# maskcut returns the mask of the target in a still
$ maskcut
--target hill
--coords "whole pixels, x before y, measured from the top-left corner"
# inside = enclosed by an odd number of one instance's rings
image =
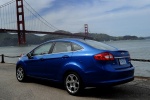
[[[32,34],[26,34],[26,40],[27,44],[26,45],[40,44],[41,43],[49,40],[61,38],[68,38],[72,36],[53,35],[49,35],[39,36]],[[92,33],[88,35],[94,39],[94,40],[101,41],[106,41],[115,40],[113,41],[120,40],[133,40],[142,39],[144,38],[140,38],[136,36],[126,36],[118,37],[110,36],[106,34],[104,34],[100,33],[102,34]],[[0,46],[17,46],[18,44],[18,36],[17,34],[1,33],[0,34]],[[84,33],[83,33],[75,33],[73,34],[84,35]],[[71,34],[70,32],[62,31],[65,33]],[[60,31],[56,31],[58,32],[62,32],[61,29]]]
[[[49,40],[61,38],[68,38],[69,36],[54,35],[48,35],[40,36],[33,34],[26,34],[26,40],[27,44],[25,45],[30,45],[39,44]],[[0,46],[17,46],[18,44],[18,35],[16,34],[2,33],[0,33]]]
[[[115,36],[111,36],[103,33],[92,33],[88,35],[88,36],[93,38],[94,40],[101,41],[107,41],[114,40],[112,41],[123,40],[132,40],[145,39],[142,37],[132,36],[128,35],[124,36],[117,36],[119,37]],[[84,33],[75,33],[78,34],[84,35]]]
[[[150,35],[149,37],[144,37],[144,39],[150,39]]]

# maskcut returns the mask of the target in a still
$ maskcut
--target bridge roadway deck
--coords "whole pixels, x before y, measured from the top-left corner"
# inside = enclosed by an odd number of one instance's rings
[[[1,64],[0,62],[0,100],[94,100],[113,99],[125,99],[134,100],[132,99],[141,100],[150,100],[150,78],[142,78],[136,77],[134,81],[123,85],[121,85],[106,89],[98,89],[94,88],[90,89],[86,89],[80,96],[72,96],[67,93],[63,88],[63,87],[58,84],[53,83],[48,81],[44,81],[32,79],[30,79],[30,81],[25,83],[21,83],[16,80],[15,73],[15,64]]]

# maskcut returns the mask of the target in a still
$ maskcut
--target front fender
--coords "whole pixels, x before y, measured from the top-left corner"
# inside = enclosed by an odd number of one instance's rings
[[[16,65],[16,69],[18,66],[22,66],[22,67],[25,71],[27,74],[27,68],[25,63],[21,60],[19,60]]]

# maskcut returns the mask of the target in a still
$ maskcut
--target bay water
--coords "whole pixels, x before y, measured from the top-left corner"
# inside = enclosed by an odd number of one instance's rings
[[[121,41],[108,41],[103,43],[105,43],[113,46],[118,48],[118,49],[130,51],[129,52],[132,59],[150,59],[150,40],[123,40]],[[0,55],[3,54],[7,56],[19,56],[19,55],[28,53],[28,52],[37,46],[38,45],[32,45],[30,46],[23,47],[15,46],[10,46],[4,47],[0,47]],[[135,75],[138,76],[150,77],[150,62],[144,62],[132,61],[132,63],[135,68]],[[16,63],[18,60],[18,58],[9,58],[5,57],[5,62],[8,63]],[[0,60],[1,62],[1,57]]]

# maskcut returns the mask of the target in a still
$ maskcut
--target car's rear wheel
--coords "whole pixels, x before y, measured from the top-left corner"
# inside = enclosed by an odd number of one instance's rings
[[[67,73],[64,80],[64,84],[66,89],[69,94],[73,95],[77,95],[81,92],[83,88],[81,79],[77,73],[73,72],[68,72],[70,73]]]
[[[25,72],[22,66],[18,66],[16,69],[16,77],[19,82],[23,82],[27,79],[26,78]]]

